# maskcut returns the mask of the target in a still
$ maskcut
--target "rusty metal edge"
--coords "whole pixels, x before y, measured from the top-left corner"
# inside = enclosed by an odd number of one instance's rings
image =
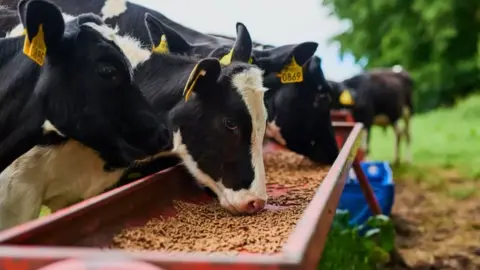
[[[314,197],[305,210],[283,248],[282,253],[288,256],[289,260],[302,265],[318,262],[321,258],[329,229],[336,211],[336,208],[348,176],[348,172],[353,163],[360,144],[360,133],[364,126],[360,123],[353,124],[340,124],[339,126],[354,126],[340,152],[338,157],[324,180],[316,192]],[[313,237],[316,233],[318,237]],[[310,254],[306,253],[310,250]]]
[[[52,223],[71,215],[78,215],[92,205],[104,202],[111,197],[124,192],[132,193],[141,186],[147,184],[152,175],[150,175],[133,182],[108,191],[60,210],[54,213],[5,230],[0,232],[0,243],[23,234],[30,231],[35,231],[39,228],[42,228],[44,225]],[[170,173],[181,165],[177,165],[155,173],[154,175]]]
[[[357,149],[352,149],[363,125],[337,122],[337,126],[353,127],[337,159],[327,175],[325,180],[317,191],[313,199],[307,207],[302,217],[287,241],[282,253],[277,255],[247,254],[240,254],[234,257],[228,255],[201,253],[203,252],[178,252],[166,253],[151,251],[136,252],[121,250],[101,250],[93,248],[48,247],[42,246],[4,245],[0,246],[0,258],[23,259],[30,258],[51,263],[57,261],[68,258],[108,256],[123,257],[140,260],[160,265],[180,263],[185,265],[201,263],[226,265],[239,264],[266,267],[270,266],[294,268],[302,264],[308,255],[304,253],[312,243],[309,239],[321,223],[326,222],[330,226],[334,213],[330,213],[326,220],[321,218],[327,211],[326,207],[320,214],[318,211],[319,205],[326,206],[329,201],[333,202],[336,208],[340,194],[346,179],[342,179],[342,172],[346,172],[351,165]],[[132,183],[107,192],[88,200],[71,206],[51,215],[18,226],[0,233],[0,241],[55,221],[69,215],[77,214],[92,204],[100,203],[110,197],[127,190],[133,190],[137,186],[144,184],[150,179],[146,177]],[[316,216],[317,222],[309,225],[307,217]],[[324,239],[319,252],[317,261],[319,260],[325,243]],[[176,166],[157,173],[166,173],[177,168]],[[321,230],[326,236],[328,230]]]

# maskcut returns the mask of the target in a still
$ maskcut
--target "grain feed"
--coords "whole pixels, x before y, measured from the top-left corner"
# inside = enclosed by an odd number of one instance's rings
[[[233,216],[225,210],[216,202],[201,205],[175,201],[174,205],[179,214],[174,217],[154,219],[142,227],[125,229],[113,239],[112,248],[119,248],[131,250],[184,251],[220,252],[233,254],[243,251],[261,253],[274,253],[279,252],[316,190],[328,171],[329,167],[322,167],[308,162],[302,161],[303,157],[287,151],[279,151],[265,154],[265,164],[269,193],[270,195],[266,209],[257,214],[250,216]]]

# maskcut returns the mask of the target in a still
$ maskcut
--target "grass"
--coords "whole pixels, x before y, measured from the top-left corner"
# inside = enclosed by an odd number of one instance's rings
[[[413,161],[411,165],[404,164],[393,168],[394,177],[396,181],[409,181],[414,185],[425,187],[436,192],[441,192],[456,200],[465,200],[479,194],[480,176],[480,94],[461,101],[453,108],[442,108],[426,114],[415,115],[411,123]],[[352,235],[351,233],[345,234],[333,227],[329,233],[328,240],[319,269],[374,269],[367,261],[369,256],[361,244],[368,240]],[[381,128],[372,129],[370,160],[384,160],[393,161],[394,147],[394,131],[390,128],[385,131]]]
[[[458,102],[454,108],[441,108],[426,114],[414,115],[411,125],[413,165],[402,165],[394,169],[395,178],[411,179],[429,184],[431,188],[445,189],[446,178],[459,183],[467,181],[480,181],[480,135],[480,95],[475,95]],[[386,160],[393,161],[394,145],[394,136],[393,131],[390,127],[385,131],[381,128],[375,127],[372,131],[371,144],[372,142],[370,160]],[[452,197],[463,199],[471,196],[476,192],[467,186],[447,190]],[[406,152],[402,144],[402,153]]]

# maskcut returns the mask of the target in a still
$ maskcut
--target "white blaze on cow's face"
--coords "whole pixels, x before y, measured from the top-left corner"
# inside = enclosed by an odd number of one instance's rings
[[[174,132],[174,146],[172,151],[181,157],[184,164],[199,183],[209,188],[217,195],[221,205],[234,214],[251,214],[264,208],[267,198],[265,172],[263,160],[263,140],[267,115],[263,99],[264,93],[262,71],[256,67],[245,64],[233,64],[227,67],[223,67],[225,75],[219,77],[219,81],[213,85],[209,94],[202,93],[200,89],[198,94],[185,104],[185,113],[196,120],[188,120],[183,124],[178,122],[180,128]],[[195,111],[200,107],[203,111]]]
[[[249,189],[243,189],[239,191],[234,191],[233,189],[225,188],[225,193],[228,200],[235,205],[241,205],[246,200],[253,200],[257,198],[267,201],[265,172],[263,158],[263,140],[265,132],[265,126],[267,118],[267,114],[264,102],[264,93],[267,89],[263,85],[263,72],[257,68],[253,67],[233,76],[232,82],[237,91],[239,92],[243,99],[251,116],[252,122],[251,148],[252,166],[254,169],[254,179]]]

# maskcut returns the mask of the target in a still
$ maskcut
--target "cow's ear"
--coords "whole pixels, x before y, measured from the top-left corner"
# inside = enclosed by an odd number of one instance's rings
[[[205,58],[198,62],[191,72],[185,86],[183,94],[186,102],[194,92],[200,96],[209,94],[208,93],[215,87],[211,87],[211,85],[216,83],[220,75],[221,71],[221,66],[219,60],[214,58]]]
[[[145,24],[147,28],[151,43],[153,52],[162,53],[166,53],[170,52],[177,53],[182,53],[190,50],[191,46],[180,34],[167,25],[163,23],[157,18],[149,13],[145,13]]]
[[[237,37],[233,46],[228,53],[220,57],[220,63],[224,65],[229,65],[233,61],[253,63],[251,56],[253,46],[251,38],[249,33],[245,25],[239,22],[236,25]],[[225,51],[223,47],[218,47],[209,54],[209,57],[213,57],[222,54],[220,53]]]
[[[308,59],[310,59],[314,54],[317,49],[318,45],[318,43],[312,42],[304,42],[294,47],[293,52],[293,56],[296,60],[299,65],[302,65],[306,63]]]
[[[26,37],[24,47],[24,53],[42,66],[43,60],[41,59],[56,49],[62,40],[65,28],[65,23],[60,9],[51,2],[43,0],[32,0],[28,1],[20,1],[17,6],[17,9],[26,33]]]
[[[21,23],[25,28],[25,24],[23,11],[25,11],[25,7],[26,3],[30,0],[20,0],[17,5],[17,12],[18,10],[19,18]]]
[[[237,37],[234,45],[232,49],[233,49],[232,56],[232,61],[247,62],[251,59],[252,47],[252,41],[249,33],[245,25],[239,22],[236,25]]]
[[[307,61],[307,60],[313,56],[318,46],[318,43],[312,42],[305,42],[303,43],[286,45],[265,50],[258,52],[258,58],[256,64],[258,65],[268,73],[271,72],[279,72],[287,66],[291,64],[293,59],[299,66],[303,66]]]

